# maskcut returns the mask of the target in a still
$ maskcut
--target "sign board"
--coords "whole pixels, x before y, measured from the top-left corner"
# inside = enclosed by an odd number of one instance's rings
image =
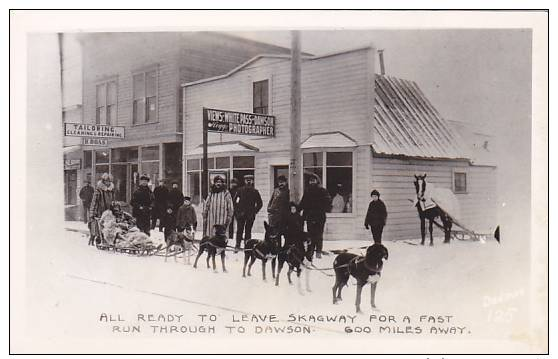
[[[65,123],[64,126],[65,132],[65,136],[82,137],[96,137],[105,138],[124,139],[124,126],[118,126],[90,124],[70,123]]]
[[[108,140],[104,138],[98,138],[84,137],[83,140],[83,145],[94,146],[108,146]]]
[[[241,135],[246,135],[270,137],[275,137],[275,117],[270,115],[258,114],[203,108],[207,115],[203,117],[207,118],[207,131],[214,132]]]
[[[81,169],[81,159],[65,159],[64,162],[64,169],[66,170],[70,170]]]

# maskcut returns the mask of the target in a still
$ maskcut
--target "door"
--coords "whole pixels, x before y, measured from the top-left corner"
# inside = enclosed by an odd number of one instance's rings
[[[273,178],[272,182],[273,184],[273,188],[271,188],[271,192],[278,186],[277,179],[281,175],[288,179],[289,177],[289,166],[287,165],[275,165],[277,166],[272,166],[272,170]]]

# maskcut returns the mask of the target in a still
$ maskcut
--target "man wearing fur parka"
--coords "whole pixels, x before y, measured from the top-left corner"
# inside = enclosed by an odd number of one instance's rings
[[[114,184],[112,181],[112,177],[107,173],[103,173],[100,180],[97,183],[93,196],[91,203],[90,210],[90,219],[96,218],[100,218],[103,212],[109,209],[113,201],[115,196],[114,191]]]

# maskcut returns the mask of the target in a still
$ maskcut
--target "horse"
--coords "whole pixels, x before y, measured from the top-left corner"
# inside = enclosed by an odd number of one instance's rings
[[[415,179],[414,183],[417,199],[415,205],[419,215],[421,226],[421,245],[424,245],[425,241],[425,222],[427,218],[429,221],[430,246],[433,246],[433,224],[439,225],[444,232],[444,243],[450,243],[451,230],[453,222],[449,216],[437,205],[433,203],[429,205],[427,205],[426,201],[431,199],[427,196],[425,198],[425,193],[429,188],[426,179],[426,173],[423,175],[414,175]],[[435,220],[440,217],[442,225],[438,224]]]
[[[251,267],[258,258],[262,261],[262,268],[263,280],[266,281],[265,267],[268,259],[272,259],[271,263],[272,271],[272,277],[275,278],[276,259],[280,246],[280,234],[273,232],[268,223],[264,221],[265,235],[264,240],[250,239],[246,241],[244,250],[245,258],[244,256],[243,277],[250,276]],[[246,274],[246,268],[248,264],[248,271]]]

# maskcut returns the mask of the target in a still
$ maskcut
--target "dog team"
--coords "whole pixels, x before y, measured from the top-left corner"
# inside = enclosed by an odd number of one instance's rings
[[[203,235],[194,265],[194,269],[201,255],[207,251],[207,268],[212,258],[212,267],[216,270],[215,256],[220,255],[224,273],[227,239],[236,234],[234,251],[244,251],[243,276],[251,276],[251,268],[257,258],[262,262],[262,279],[266,280],[266,262],[271,259],[272,276],[278,286],[280,273],[284,264],[288,265],[288,280],[292,285],[291,274],[294,270],[300,278],[301,268],[305,260],[311,264],[314,256],[321,258],[323,247],[323,233],[328,213],[332,208],[332,200],[328,190],[321,186],[319,176],[310,173],[300,204],[291,202],[287,179],[283,176],[278,176],[276,186],[267,205],[268,222],[264,222],[265,236],[263,240],[253,239],[251,231],[257,214],[263,206],[259,191],[254,188],[254,175],[246,175],[242,177],[243,186],[239,186],[239,182],[235,177],[227,190],[223,176],[215,175],[202,212],[203,226]],[[169,191],[161,180],[152,192],[148,185],[150,180],[148,176],[141,175],[138,188],[133,193],[131,201],[133,224],[147,237],[159,221],[159,231],[164,232],[167,251],[174,245],[188,251],[188,261],[197,225],[196,213],[189,197],[182,194],[175,181]],[[357,279],[357,297],[356,307],[359,312],[362,286],[371,282],[371,306],[375,308],[374,298],[377,280],[381,272],[383,260],[388,258],[388,251],[381,243],[382,233],[387,217],[387,211],[378,191],[373,189],[364,225],[372,234],[374,245],[368,247],[365,256],[343,252],[336,257],[333,264],[336,279],[333,289],[333,304],[341,299],[341,290],[351,275]],[[114,187],[111,174],[104,173],[94,190],[88,183],[79,191],[84,207],[84,214],[89,217],[90,224],[100,219],[105,211],[116,211],[115,222],[124,217],[130,220],[115,202]],[[99,239],[98,226],[90,225],[91,236],[90,244]],[[124,233],[119,232],[121,238],[125,238]],[[233,226],[236,219],[236,233]],[[303,229],[306,222],[307,233]],[[125,227],[119,223],[119,228]]]

